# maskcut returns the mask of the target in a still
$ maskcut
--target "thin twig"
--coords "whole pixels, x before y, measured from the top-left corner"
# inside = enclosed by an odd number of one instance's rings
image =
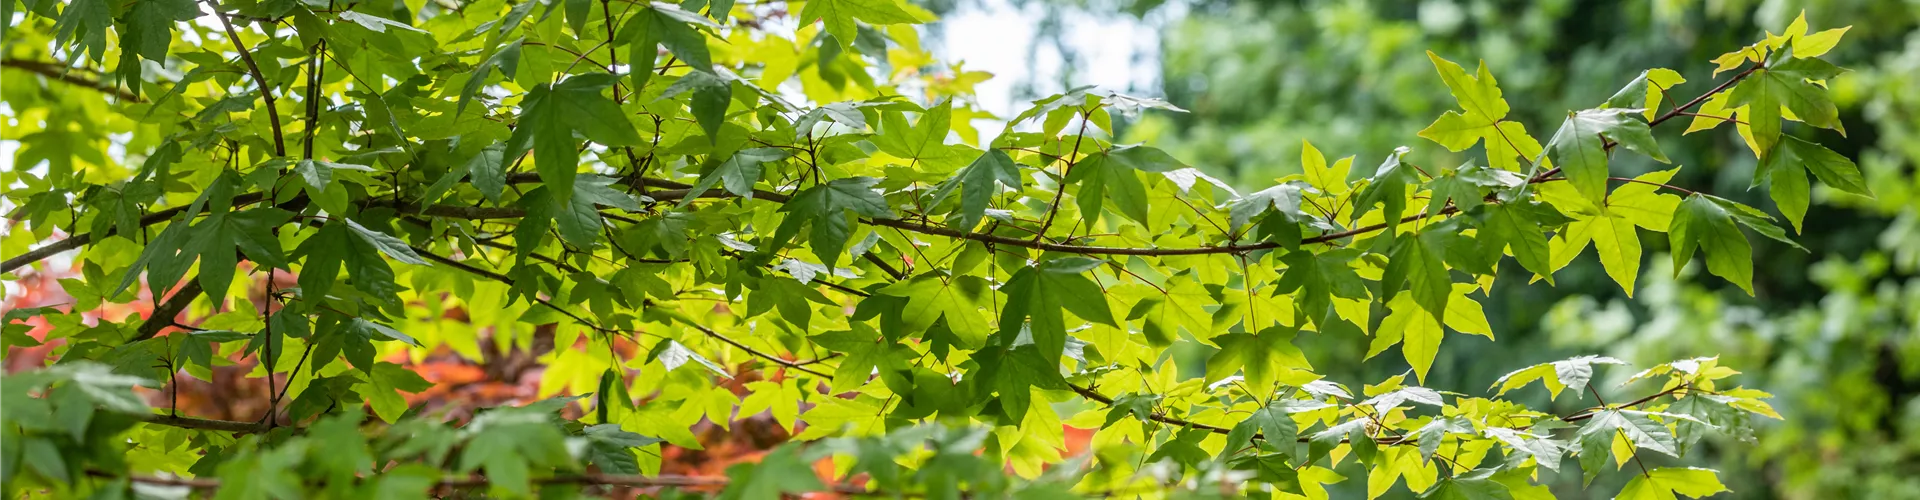
[[[242,60],[248,68],[250,76],[254,79],[262,94],[274,137],[275,152],[277,156],[286,156],[283,134],[271,86],[230,22],[227,16],[221,9],[217,0],[206,0]]]

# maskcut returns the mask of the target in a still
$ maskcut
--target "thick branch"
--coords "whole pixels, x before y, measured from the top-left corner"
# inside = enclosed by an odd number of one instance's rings
[[[1204,430],[1218,434],[1230,434],[1230,429],[1191,421],[1158,413],[1152,413],[1149,418],[1154,421],[1170,425]],[[1085,398],[1109,406],[1115,403],[1113,399],[1091,388],[1069,383],[1070,389]],[[1633,401],[1613,408],[1621,408],[1636,407],[1662,397],[1687,389],[1688,385],[1684,384]],[[1412,436],[1390,436],[1375,439],[1375,443],[1387,445],[1413,444],[1417,440]],[[1591,419],[1598,411],[1584,410],[1575,414],[1555,417],[1560,420],[1571,423]],[[1310,437],[1300,436],[1298,442],[1309,442]],[[1251,438],[1264,440],[1263,434],[1257,433]]]
[[[174,324],[175,317],[181,312],[197,297],[201,294],[202,290],[198,277],[194,277],[174,293],[172,297],[157,306],[140,326],[134,338],[130,339],[127,343],[137,342],[153,338],[160,331]]]
[[[133,92],[105,82],[94,80],[71,74],[66,66],[51,62],[7,58],[0,60],[0,67],[15,68],[41,75],[50,79],[56,80],[104,93],[126,101],[139,102],[146,102],[139,96]]]
[[[92,233],[80,233],[26,252],[0,263],[0,273],[10,272],[18,268],[50,257],[59,253],[86,245],[100,238],[117,234],[118,226],[112,226],[102,235],[96,236]],[[146,227],[171,219],[187,210],[188,206],[179,206],[154,212],[140,218],[139,226]],[[255,192],[235,196],[231,203],[236,207],[261,202],[265,197],[265,193]]]
[[[188,429],[208,430],[230,432],[249,433],[265,430],[264,422],[245,422],[207,419],[167,415],[150,415],[143,419],[145,423]]]

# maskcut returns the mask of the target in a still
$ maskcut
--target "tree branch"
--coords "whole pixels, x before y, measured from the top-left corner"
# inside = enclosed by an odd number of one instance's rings
[[[831,375],[808,368],[804,364],[788,360],[760,351],[685,318],[675,314],[669,314],[669,316],[697,330],[711,338],[721,341],[755,356],[791,369],[827,379],[832,379]]]
[[[1171,425],[1204,430],[1218,434],[1229,434],[1232,430],[1225,428],[1191,421],[1158,413],[1152,413],[1149,418],[1154,421]],[[1069,389],[1083,397],[1110,407],[1115,403],[1113,399],[1091,388],[1069,383]],[[1641,398],[1620,406],[1617,408],[1635,407],[1688,388],[1687,383]],[[1410,436],[1390,436],[1374,440],[1378,444],[1389,445],[1413,444],[1417,442],[1417,438]],[[1560,420],[1571,423],[1590,419],[1597,413],[1593,411],[1583,411],[1571,415],[1555,417]],[[1255,433],[1251,439],[1265,440],[1261,433]],[[1298,442],[1310,442],[1310,437],[1303,436],[1298,438]]]
[[[1038,231],[1036,231],[1032,241],[1037,242],[1044,238],[1054,219],[1064,195],[1067,176],[1068,172],[1078,163],[1078,152],[1083,141],[1086,128],[1090,118],[1086,109],[1080,109],[1081,120],[1079,131],[1075,137],[1074,147],[1067,157],[1060,171],[1060,180],[1054,197],[1050,203],[1048,212]],[[1070,229],[1069,237],[1074,230]]]
[[[174,324],[174,318],[202,293],[202,289],[197,276],[190,280],[163,303],[159,303],[148,316],[138,329],[137,334],[125,343],[131,343],[146,340],[154,337],[162,330]]]
[[[592,485],[638,487],[723,488],[732,483],[727,477],[675,475],[671,474],[653,476],[587,473],[583,474],[563,474],[541,478],[531,478],[531,482],[537,484],[568,484],[588,486]],[[88,471],[88,475],[103,478],[125,477],[130,482],[160,486],[183,487],[200,490],[212,490],[220,488],[221,480],[212,478],[182,478],[134,475],[118,476],[99,471]],[[492,485],[492,479],[478,474],[440,479],[435,484],[435,488],[471,488]],[[861,486],[844,483],[829,484],[827,489],[843,495],[887,495],[887,492],[871,491]]]
[[[206,0],[241,58],[247,67],[251,76],[261,91],[272,130],[276,156],[287,156],[282,129],[271,86],[257,64],[231,24],[228,17],[221,9],[217,0]]]
[[[1234,254],[1278,248],[1276,243],[1180,248],[1086,246],[1043,243],[988,234],[967,232],[892,219],[872,219],[866,223],[925,234],[1048,251],[1089,255],[1126,255],[1159,256],[1217,254]],[[22,266],[89,243],[94,239],[91,233],[82,233],[30,251],[0,263],[0,273],[9,272]],[[478,219],[512,218],[524,215],[524,211],[514,207],[457,207],[434,205],[420,211],[425,215]],[[1657,125],[1678,116],[1762,68],[1761,64],[1755,64],[1709,91],[1651,120],[1649,126]],[[693,186],[668,180],[639,177],[622,180],[627,185],[663,189],[649,194],[657,199],[683,198]],[[1303,239],[1302,244],[1325,243],[1384,229],[1386,224],[1376,224]],[[186,207],[176,207],[151,214],[141,219],[141,226],[148,226],[170,218],[184,211]],[[769,191],[755,189],[754,198],[783,203],[789,200],[787,196]],[[517,173],[508,176],[508,183],[527,183],[539,181],[536,173]],[[248,193],[235,197],[235,206],[260,202],[264,193]],[[1528,179],[1529,183],[1547,182],[1562,169],[1557,166]],[[698,195],[704,198],[725,198],[736,196],[729,192],[715,189]],[[1424,213],[1401,219],[1402,224],[1429,217]],[[1450,206],[1433,215],[1450,215],[1459,211],[1456,207]],[[109,229],[106,235],[113,235],[117,229]],[[412,206],[395,203],[396,208]]]
[[[1696,106],[1711,98],[1711,96],[1729,88],[1758,70],[1764,69],[1764,62],[1756,62],[1741,72],[1736,74],[1706,93],[1700,95],[1684,104],[1680,105],[1648,122],[1649,127],[1656,126],[1668,120],[1685,114],[1687,110]]]
[[[705,335],[733,346],[752,355],[798,371],[824,378],[832,378],[831,375],[808,368],[804,364],[788,360],[758,350],[732,339],[683,317],[669,314],[672,318],[699,331]],[[433,253],[424,248],[412,247],[415,252],[428,259],[448,265],[472,274],[510,285],[515,282],[511,277],[498,273],[478,268],[450,258]],[[535,301],[594,329],[604,331],[608,331],[584,319],[543,299],[534,298]]]
[[[145,423],[188,429],[207,430],[244,433],[251,433],[265,430],[264,422],[246,422],[208,419],[168,415],[156,415],[148,415],[143,419]]]
[[[146,102],[141,97],[132,91],[120,88],[119,86],[74,75],[69,72],[70,68],[59,63],[7,58],[0,60],[0,67],[20,69],[49,78],[100,92],[128,101],[137,102]]]
[[[108,228],[104,235],[96,236],[92,233],[79,233],[18,255],[0,263],[0,273],[10,272],[18,268],[91,243],[97,238],[102,238],[117,234],[118,226]],[[188,206],[179,206],[147,214],[139,219],[139,226],[145,227],[169,220],[187,211]],[[253,192],[235,196],[232,202],[235,207],[261,202],[265,199],[265,192]]]
[[[1686,111],[1710,99],[1713,95],[1728,89],[1753,73],[1764,68],[1764,62],[1757,62],[1741,72],[1734,75],[1714,88],[1683,104],[1679,105],[1648,122],[1649,128],[1656,126],[1678,116],[1690,114]],[[1548,180],[1562,171],[1562,167],[1555,167],[1529,179],[1529,183],[1536,183]],[[1603,148],[1609,151],[1618,144],[1615,141],[1607,140]]]

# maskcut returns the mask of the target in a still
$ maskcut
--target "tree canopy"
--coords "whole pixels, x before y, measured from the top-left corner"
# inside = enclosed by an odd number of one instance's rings
[[[8,496],[273,497],[567,496],[680,491],[738,499],[821,492],[852,496],[1328,496],[1324,485],[1363,481],[1370,498],[1395,488],[1442,498],[1552,498],[1541,474],[1627,475],[1621,498],[1703,497],[1728,490],[1713,470],[1665,465],[1708,435],[1750,437],[1752,419],[1781,417],[1711,351],[1644,368],[1602,355],[1517,367],[1487,388],[1424,388],[1442,343],[1496,335],[1479,303],[1493,287],[1542,287],[1589,246],[1625,293],[1636,291],[1644,230],[1671,244],[1673,273],[1697,267],[1752,294],[1752,235],[1788,243],[1810,222],[1811,185],[1872,195],[1849,157],[1784,131],[1795,128],[1845,130],[1827,85],[1846,71],[1822,58],[1848,30],[1812,30],[1805,18],[1712,61],[1715,80],[1689,83],[1665,67],[1612,76],[1621,87],[1545,124],[1516,120],[1491,67],[1469,54],[1425,54],[1455,104],[1395,150],[1324,152],[1303,143],[1299,173],[1241,190],[1152,145],[1116,142],[1115,118],[1184,110],[1158,99],[1078,87],[1000,120],[967,103],[974,79],[926,53],[915,27],[933,15],[899,0],[658,3],[604,0],[356,3],[352,2],[8,1],[4,106],[18,153],[1,177],[16,223],[0,245],[8,281],[77,268],[59,283],[71,304],[9,310],[1,337],[12,367],[19,348],[42,348],[46,366],[5,375],[0,470]],[[1680,166],[1628,177],[1609,168],[1622,155],[1669,163],[1660,136],[1730,129],[1751,148],[1778,214],[1670,182]],[[408,364],[441,352],[478,362],[502,352],[540,350],[539,400],[455,416],[409,398],[437,388]],[[719,478],[661,473],[663,451],[703,447],[690,428],[766,414],[791,441]],[[249,419],[194,417],[168,401],[183,379],[266,384]],[[1412,369],[1384,380],[1328,380],[1294,342],[1352,342]],[[1588,407],[1569,414],[1537,410],[1504,396],[1535,385]],[[1462,165],[1416,165],[1411,147],[1474,153]],[[1064,456],[1066,428],[1093,429],[1087,454]],[[1624,388],[1590,383],[1606,369],[1639,371]],[[1171,353],[1207,352],[1199,367]]]

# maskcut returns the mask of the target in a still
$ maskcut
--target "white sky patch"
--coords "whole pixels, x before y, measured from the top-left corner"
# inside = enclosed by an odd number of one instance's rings
[[[940,21],[942,32],[931,50],[944,62],[966,62],[965,69],[990,71],[996,77],[977,86],[977,101],[985,110],[1007,118],[1027,107],[1030,100],[1066,90],[1058,80],[1064,71],[1062,58],[1051,46],[1031,51],[1035,43],[1049,43],[1038,39],[1037,24],[1044,14],[1037,6],[1015,6],[1004,0],[985,0],[966,4]],[[1073,85],[1096,85],[1102,90],[1158,95],[1158,91],[1142,92],[1133,89],[1157,89],[1159,34],[1157,19],[1176,9],[1161,8],[1144,21],[1124,13],[1097,16],[1080,13],[1065,13],[1063,41],[1079,54]],[[1034,96],[1015,95],[1017,82],[1032,79],[1036,84]]]

